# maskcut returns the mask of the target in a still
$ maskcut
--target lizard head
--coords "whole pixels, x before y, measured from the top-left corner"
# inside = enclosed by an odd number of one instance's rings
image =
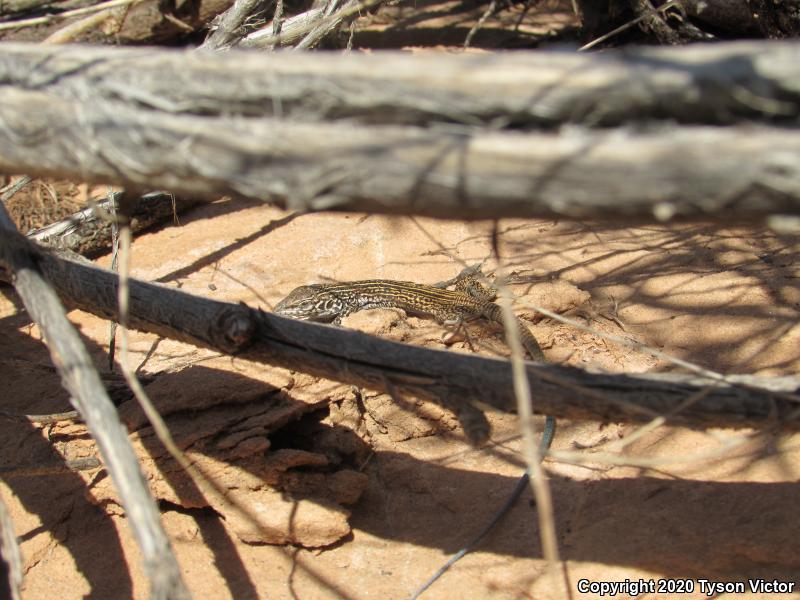
[[[343,302],[332,293],[325,291],[323,284],[296,287],[289,295],[276,305],[275,312],[280,315],[300,320],[306,320],[327,323],[333,322],[341,315],[343,308]]]

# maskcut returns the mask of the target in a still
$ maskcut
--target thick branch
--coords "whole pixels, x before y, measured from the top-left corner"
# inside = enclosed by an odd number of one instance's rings
[[[564,52],[501,53],[492,55],[411,54],[396,52],[337,54],[284,53],[277,56],[235,52],[198,57],[190,52],[75,46],[61,48],[7,43],[0,50],[0,79],[7,86],[50,93],[63,98],[89,96],[93,100],[121,100],[131,104],[139,102],[153,109],[209,115],[244,113],[251,116],[272,116],[277,110],[283,117],[320,118],[353,118],[372,123],[426,124],[430,122],[479,123],[520,128],[580,123],[592,125],[614,125],[652,119],[705,124],[731,124],[747,120],[794,122],[800,111],[800,46],[795,42],[749,42],[662,48],[643,48],[592,55]]]
[[[11,272],[14,286],[31,316],[43,332],[54,364],[57,368],[76,408],[83,417],[92,436],[96,440],[104,461],[118,491],[143,556],[145,569],[151,584],[151,597],[155,599],[189,598],[179,567],[161,524],[158,510],[139,469],[137,459],[110,399],[79,336],[67,318],[57,296],[42,276],[30,244],[17,233],[4,208],[0,205],[0,263]]]
[[[466,402],[477,401],[508,411],[515,406],[509,363],[505,360],[466,355],[409,346],[334,327],[290,320],[237,305],[200,298],[165,286],[131,280],[130,326],[160,335],[255,360],[306,371],[314,374],[391,393],[399,391],[433,399],[454,410]],[[674,411],[687,397],[712,384],[706,395],[673,417],[669,421],[694,427],[760,427],[778,422],[787,429],[800,429],[800,420],[793,418],[798,405],[759,388],[792,393],[800,388],[800,378],[764,378],[741,376],[733,379],[752,387],[746,389],[692,376],[668,374],[654,375],[604,375],[548,364],[527,364],[527,372],[535,397],[535,411],[559,417],[625,421],[642,421]],[[116,276],[93,265],[80,264],[45,256],[40,263],[66,304],[108,318],[116,318]]]
[[[459,131],[340,123],[302,123],[264,118],[180,115],[110,101],[57,98],[41,92],[22,91],[5,86],[0,89],[0,171],[75,178],[120,184],[131,190],[166,189],[182,194],[212,198],[224,195],[270,200],[292,209],[333,209],[468,218],[567,216],[578,218],[667,218],[676,215],[698,219],[745,220],[772,214],[800,214],[800,140],[794,131],[761,126],[742,128],[687,127],[652,133],[583,131],[561,134],[494,132],[477,129]]]
[[[568,216],[579,218],[667,218],[671,216],[744,220],[771,214],[800,213],[800,141],[793,130],[761,126],[723,128],[701,127],[618,131],[568,130],[561,134],[504,132],[488,128],[426,128],[340,122],[309,123],[269,117],[278,111],[285,117],[322,118],[359,117],[372,123],[451,121],[473,123],[554,124],[570,120],[606,124],[644,116],[690,121],[729,122],[747,117],[791,119],[800,111],[800,46],[793,44],[762,45],[753,43],[670,49],[650,49],[619,55],[524,54],[415,56],[392,54],[334,56],[293,54],[276,57],[234,52],[209,56],[165,51],[75,47],[57,48],[9,44],[0,53],[0,171],[72,177],[142,189],[158,188],[210,198],[223,194],[268,200],[297,209],[342,209],[466,218]]]

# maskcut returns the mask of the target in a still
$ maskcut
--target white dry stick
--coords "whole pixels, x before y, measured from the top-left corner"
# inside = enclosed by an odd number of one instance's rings
[[[62,44],[71,42],[85,32],[95,28],[114,16],[115,12],[114,9],[105,9],[105,10],[89,15],[73,23],[68,24],[54,32],[42,41],[43,44]]]
[[[561,590],[562,583],[566,588],[562,590],[565,598],[570,596],[570,589],[566,574],[563,583],[559,575],[559,566],[560,562],[555,525],[553,504],[548,480],[541,464],[533,422],[532,398],[529,384],[526,374],[523,350],[512,307],[512,298],[505,277],[498,277],[495,282],[498,287],[507,343],[511,351],[511,362],[514,390],[517,402],[518,416],[523,443],[523,453],[530,475],[529,479],[536,501],[541,540],[543,551],[553,583],[552,590]]]
[[[210,477],[201,471],[199,466],[192,463],[176,444],[164,420],[148,396],[131,366],[129,357],[128,316],[129,296],[130,250],[132,239],[132,230],[128,222],[120,225],[119,238],[119,284],[118,289],[120,348],[120,363],[125,380],[129,385],[158,438],[170,455],[181,467],[203,493],[212,496],[228,508],[257,527],[261,527],[257,514],[229,497],[224,489]]]
[[[387,0],[367,0],[362,2],[349,2],[337,11],[327,16],[321,8],[315,8],[283,21],[281,31],[278,35],[273,35],[273,27],[269,24],[263,28],[250,33],[241,43],[240,47],[253,47],[268,48],[278,46],[288,45],[318,28],[326,28],[339,23],[354,15],[372,8],[381,4]]]
[[[668,465],[697,463],[718,460],[725,457],[733,451],[763,434],[762,430],[721,441],[721,446],[717,448],[695,452],[687,454],[645,458],[640,458],[605,452],[588,453],[584,451],[553,450],[548,453],[548,457],[557,462],[582,466],[586,466],[602,464],[612,466],[627,466],[639,468],[661,468]]]
[[[633,341],[616,335],[600,331],[571,319],[531,303],[523,303],[523,306],[558,321],[630,349],[638,351],[666,361],[676,366],[684,368],[701,376],[734,386],[746,389],[751,388],[747,384],[717,372],[702,367],[696,364],[673,356],[640,342]],[[785,399],[800,402],[800,395],[787,392],[774,391],[775,395]]]
[[[4,202],[14,196],[18,192],[32,182],[32,177],[26,175],[0,189],[0,202]]]
[[[156,435],[171,455],[192,478],[196,479],[197,472],[194,467],[180,450],[176,446],[170,432],[162,418],[152,403],[130,365],[128,327],[129,284],[130,262],[130,251],[132,236],[131,226],[127,222],[119,226],[119,281],[118,292],[120,343],[120,359],[123,375],[154,429]]]

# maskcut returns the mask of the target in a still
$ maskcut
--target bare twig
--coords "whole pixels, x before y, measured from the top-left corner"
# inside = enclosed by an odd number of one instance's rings
[[[111,217],[111,234],[112,254],[110,267],[112,271],[118,272],[119,258],[119,232],[120,222],[117,216],[117,209],[116,194],[109,188],[107,200],[108,211]],[[118,325],[117,321],[111,320],[109,325],[108,356],[107,356],[109,372],[114,372],[116,349],[116,336]],[[99,212],[92,210],[96,214]],[[120,287],[123,287],[121,282]]]
[[[243,48],[257,48],[272,49],[282,46],[290,46],[299,40],[318,24],[322,16],[323,8],[314,7],[304,12],[285,19],[281,16],[276,24],[275,19],[271,24],[248,34],[238,45]]]
[[[720,382],[732,383],[736,380],[736,376],[727,376],[712,370],[701,367],[696,364],[661,351],[649,345],[599,330],[534,304],[524,302],[523,305],[550,318],[600,337],[621,346],[644,353],[668,362],[675,366],[683,368],[704,377]]]
[[[331,16],[338,5],[338,0],[329,0],[321,16],[320,24],[304,36],[302,40],[296,44],[295,49],[302,50],[313,48],[334,31],[340,27],[346,18],[356,16],[358,11],[349,14],[347,10],[359,4],[358,0],[351,0],[345,4],[343,8],[339,11],[340,17],[336,19],[330,19]]]
[[[81,420],[80,414],[76,409],[59,413],[39,414],[17,414],[4,411],[0,411],[0,417],[10,420],[19,421],[24,420],[34,424],[50,424],[70,420]]]
[[[578,52],[584,52],[617,35],[636,25],[646,19],[648,15],[643,13],[609,32],[589,42],[578,49]],[[679,0],[671,0],[659,6],[656,10],[663,12],[676,5]]]
[[[67,250],[80,254],[91,254],[114,247],[112,202],[107,198],[103,200],[89,200],[90,206],[71,215],[57,222],[28,233],[27,237],[43,245],[61,250]],[[134,233],[141,231],[158,223],[173,219],[175,214],[182,212],[201,202],[190,198],[174,198],[171,194],[164,192],[152,192],[139,197],[134,208],[132,226]]]
[[[324,9],[313,8],[306,12],[285,20],[282,25],[281,32],[275,36],[272,26],[249,34],[242,43],[241,47],[256,47],[267,48],[279,46],[290,45],[296,40],[304,36],[304,47],[310,47],[319,41],[326,34],[334,29],[340,24],[364,11],[369,10],[381,4],[387,0],[369,0],[362,2],[355,0],[350,0],[340,9],[326,16]]]
[[[124,377],[151,425],[157,437],[169,454],[204,495],[210,496],[256,528],[265,527],[257,511],[236,501],[229,496],[226,489],[204,472],[199,465],[192,463],[186,455],[177,445],[166,423],[152,402],[131,365],[129,349],[129,315],[130,293],[129,289],[130,277],[130,263],[132,232],[127,218],[123,218],[119,231],[120,260],[119,265],[119,284],[117,296],[119,312],[120,363]]]
[[[569,581],[559,578],[559,569],[560,561],[552,497],[548,480],[541,463],[533,418],[533,404],[529,381],[525,369],[522,344],[516,325],[516,319],[512,307],[512,296],[504,279],[500,277],[497,281],[504,321],[505,336],[511,351],[511,363],[519,424],[523,442],[523,453],[530,476],[529,480],[537,505],[537,511],[543,554],[547,562],[553,583],[552,590],[558,590],[567,597],[571,596]]]
[[[215,23],[210,34],[199,48],[206,50],[217,50],[236,45],[247,33],[244,26],[248,19],[264,11],[266,7],[272,0],[236,0],[232,6],[215,19]]]
[[[284,0],[277,0],[274,13],[272,24],[272,32],[273,36],[279,35],[282,29],[283,20],[284,14]]]
[[[111,8],[91,14],[73,23],[68,24],[54,32],[42,41],[43,44],[62,44],[72,42],[88,31],[94,29],[103,23],[108,19],[114,17],[116,9]]]
[[[491,1],[479,19],[473,26],[468,33],[463,44],[464,48],[468,48],[470,45],[475,35],[481,28],[492,14],[496,11],[498,0],[491,0]]]
[[[16,181],[5,186],[0,192],[0,202],[4,203],[25,187],[32,181],[32,177],[27,175],[21,177]]]
[[[751,441],[758,436],[764,435],[762,431],[742,435],[738,435],[721,443],[720,447],[716,448],[683,454],[676,454],[649,458],[645,457],[627,456],[609,452],[593,452],[565,450],[553,450],[547,455],[550,459],[562,463],[587,466],[600,464],[612,466],[627,466],[643,468],[656,468],[678,464],[684,465],[693,463],[717,460],[729,455],[734,450]]]

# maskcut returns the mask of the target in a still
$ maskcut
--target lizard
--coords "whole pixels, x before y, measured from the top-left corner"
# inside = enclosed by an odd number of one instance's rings
[[[472,274],[476,269],[472,267],[465,270],[453,280],[434,285],[382,279],[374,279],[340,283],[314,284],[297,287],[275,306],[275,312],[280,315],[297,319],[340,325],[343,318],[358,311],[379,308],[400,308],[410,315],[430,317],[442,324],[457,324],[481,318],[501,324],[504,323],[501,307],[494,302],[494,290],[482,286]],[[526,470],[505,502],[484,529],[459,551],[422,586],[416,591],[412,599],[416,599],[456,562],[476,547],[507,514],[527,487],[530,473]],[[535,337],[519,318],[515,316],[515,324],[523,346],[534,361],[545,362],[545,357]],[[547,416],[540,446],[540,455],[544,455],[551,445],[555,432],[555,418]],[[473,443],[481,436],[471,431],[462,419],[465,432]],[[452,284],[455,290],[445,289]],[[484,423],[486,418],[480,413]]]
[[[275,313],[292,318],[340,325],[343,318],[357,311],[379,308],[402,308],[408,315],[433,317],[438,323],[450,325],[481,318],[500,324],[504,323],[501,307],[494,302],[494,292],[483,286],[470,275],[456,280],[454,291],[435,286],[402,281],[375,279],[342,283],[305,285],[296,288],[275,306]],[[524,324],[517,318],[515,323],[524,346],[534,361],[544,361],[545,357],[536,339]]]

